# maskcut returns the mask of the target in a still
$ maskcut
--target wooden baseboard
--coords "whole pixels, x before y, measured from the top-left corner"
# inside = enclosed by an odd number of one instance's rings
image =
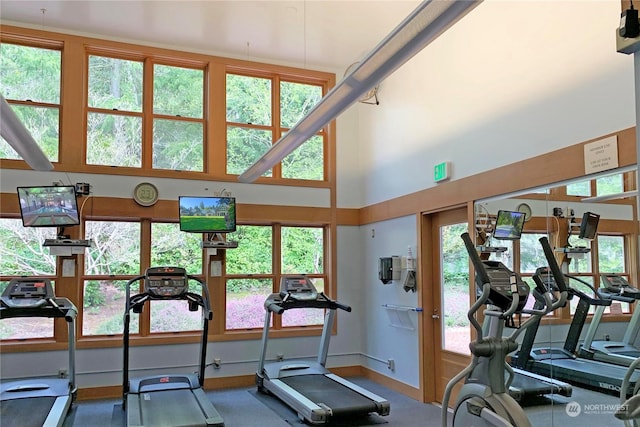
[[[331,372],[340,376],[347,377],[362,376],[418,401],[422,401],[420,390],[408,385],[361,366],[345,366],[345,367],[330,368]],[[249,387],[255,384],[255,375],[245,375],[229,377],[209,378],[205,379],[204,390],[217,390],[230,388]],[[86,401],[102,399],[109,399],[120,398],[122,395],[122,386],[105,386],[101,387],[78,388],[77,401]]]

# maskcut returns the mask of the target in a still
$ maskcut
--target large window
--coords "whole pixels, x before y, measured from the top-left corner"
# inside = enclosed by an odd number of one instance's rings
[[[13,110],[51,162],[58,162],[59,148],[59,135],[61,88],[61,51],[44,48],[2,43],[0,47],[0,89],[4,97],[11,105]],[[0,137],[0,158],[11,159],[20,159],[18,155],[4,139]]]
[[[122,333],[123,327],[123,312],[125,305],[125,285],[128,279],[140,275],[140,223],[132,222],[104,221],[87,221],[85,225],[86,229],[86,239],[93,239],[93,246],[87,249],[85,256],[82,325],[82,335],[109,335]],[[138,332],[137,316],[132,316],[131,332]],[[132,294],[137,293],[138,289],[132,285]]]
[[[293,274],[304,274],[311,278],[319,292],[324,291],[326,276],[324,271],[325,231],[324,227],[255,226],[247,225],[238,227],[237,231],[230,235],[231,239],[239,241],[239,248],[227,252],[226,275],[226,330],[236,330],[262,328],[264,323],[264,301],[271,293],[279,291],[279,279],[282,275]],[[324,314],[323,310],[313,309],[298,309],[285,312],[282,317],[276,316],[274,328],[290,326],[304,326],[321,324]],[[280,259],[274,259],[274,253],[281,253]]]
[[[240,174],[258,159],[282,136],[319,102],[322,97],[322,87],[317,85],[289,82],[271,78],[257,77],[228,73],[226,80],[227,160],[226,169],[228,174]],[[264,176],[293,179],[324,180],[324,152],[325,138],[322,132],[307,141],[283,159],[280,166],[266,172]],[[273,97],[274,87],[276,87],[280,97]],[[280,117],[280,121],[275,123],[273,117]]]

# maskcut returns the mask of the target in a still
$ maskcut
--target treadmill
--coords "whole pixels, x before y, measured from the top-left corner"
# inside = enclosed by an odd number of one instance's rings
[[[640,329],[640,308],[636,308],[626,328],[622,341],[594,340],[596,333],[604,312],[604,306],[598,306],[594,314],[579,352],[580,357],[597,360],[624,366],[630,366],[640,355],[640,350],[633,345]],[[631,286],[625,278],[616,274],[601,274],[601,285],[597,291],[601,298],[633,304],[640,300],[640,289]]]
[[[558,395],[569,397],[572,395],[572,386],[565,382],[552,378],[527,371],[524,366],[518,363],[518,357],[513,357],[510,363],[514,376],[508,391],[511,396],[517,401],[522,403],[529,399],[547,395]],[[520,351],[528,352],[532,349],[525,349],[524,344],[532,342],[532,338],[527,338],[527,334],[534,338],[539,327],[541,317],[532,321],[530,326],[525,330],[525,337],[521,346]],[[537,289],[545,287],[536,281],[536,287],[531,291],[535,299],[534,310],[544,309],[546,305],[544,297]]]
[[[601,392],[620,396],[623,381],[628,368],[594,360],[579,358],[575,355],[577,344],[591,305],[600,306],[609,306],[612,300],[600,298],[591,285],[573,276],[563,275],[559,277],[552,276],[553,269],[541,268],[536,271],[537,281],[542,281],[551,289],[557,289],[556,281],[561,280],[566,282],[567,278],[579,281],[593,290],[595,297],[590,296],[573,287],[567,287],[570,298],[574,296],[580,298],[563,348],[551,347],[533,347],[534,334],[525,335],[522,343],[521,350],[512,359],[517,366],[532,372]],[[627,389],[624,393],[628,396],[632,395],[637,382],[640,381],[640,371],[635,371],[630,377]]]
[[[64,318],[68,326],[68,378],[53,378],[31,379],[7,382],[0,384],[0,419],[3,427],[23,427],[30,426],[61,427],[76,397],[77,389],[75,382],[75,321],[77,314],[77,309],[69,299],[56,297],[51,283],[49,279],[29,277],[12,278],[0,298],[0,318],[35,317]]]
[[[208,331],[208,323],[212,316],[209,295],[206,284],[198,278],[187,274],[185,269],[178,267],[153,267],[147,269],[144,275],[131,279],[126,285],[126,306],[124,318],[123,348],[124,352],[123,375],[123,408],[126,412],[127,426],[177,427],[182,426],[225,426],[222,418],[207,397],[203,389]],[[129,379],[130,311],[140,314],[146,302],[152,300],[187,300],[190,312],[202,308],[203,327],[198,375],[190,374],[156,375]],[[130,297],[131,283],[136,283],[143,279],[143,292]],[[203,294],[189,292],[189,279],[199,282]]]
[[[262,392],[273,394],[295,411],[300,418],[312,424],[324,424],[338,417],[350,417],[365,416],[372,412],[384,416],[390,413],[390,405],[387,400],[330,372],[325,366],[327,357],[331,332],[337,309],[351,311],[350,307],[329,299],[324,293],[317,291],[310,280],[305,276],[288,276],[281,279],[280,292],[272,294],[266,299],[264,306],[266,311],[259,365],[256,375],[257,389]],[[326,313],[317,360],[313,362],[298,360],[265,363],[270,323],[272,313],[281,314],[287,309],[312,308],[325,309]]]

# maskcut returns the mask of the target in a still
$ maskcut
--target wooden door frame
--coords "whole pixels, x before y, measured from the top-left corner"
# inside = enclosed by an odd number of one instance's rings
[[[449,207],[435,211],[421,213],[417,219],[419,255],[420,261],[419,272],[421,272],[419,279],[421,284],[418,297],[424,310],[420,327],[419,341],[420,355],[419,362],[420,386],[423,402],[428,403],[441,401],[442,396],[438,396],[436,392],[436,349],[433,344],[435,336],[434,329],[435,325],[432,317],[435,307],[435,299],[439,294],[440,289],[436,290],[434,284],[439,283],[439,260],[434,260],[434,252],[432,230],[435,215],[466,208],[466,218],[468,224],[474,224],[474,205],[472,201],[464,204]],[[472,340],[476,331],[471,331]],[[470,266],[470,274],[472,274],[471,265]],[[470,300],[472,295],[470,291]]]

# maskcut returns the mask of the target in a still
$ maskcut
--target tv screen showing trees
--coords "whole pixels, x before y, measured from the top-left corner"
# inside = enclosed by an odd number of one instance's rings
[[[179,196],[179,214],[180,230],[185,232],[202,233],[228,233],[236,230],[236,207],[235,198],[231,197],[210,197],[188,196]]]
[[[79,224],[80,222],[75,189],[75,186],[41,186],[37,187],[18,187],[17,190],[23,225],[26,227],[62,227]]]
[[[496,222],[493,234],[494,238],[502,240],[516,240],[520,238],[522,233],[525,218],[525,214],[521,212],[508,211],[504,210],[499,210],[496,218]]]

